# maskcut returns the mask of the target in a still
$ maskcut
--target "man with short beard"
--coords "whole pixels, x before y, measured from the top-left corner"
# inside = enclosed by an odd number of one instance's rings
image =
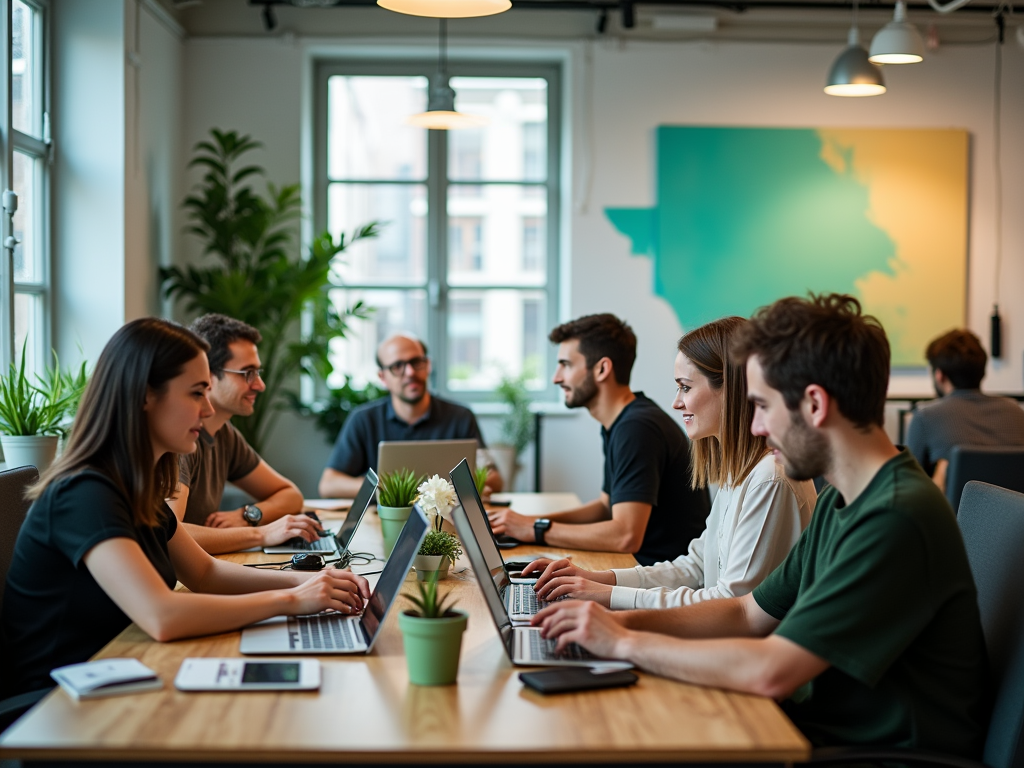
[[[878,320],[862,314],[858,300],[850,296],[832,294],[805,299],[787,298],[759,311],[738,340],[736,354],[747,361],[748,394],[755,407],[752,432],[764,436],[795,481],[823,474],[830,484],[820,495],[808,528],[782,564],[748,595],[665,610],[612,613],[591,601],[567,601],[540,612],[532,622],[562,647],[574,641],[601,656],[626,659],[647,670],[683,681],[774,697],[813,744],[906,747],[979,760],[987,722],[987,663],[974,582],[954,515],[943,495],[908,452],[896,449],[882,428],[890,358],[889,344]]]
[[[603,489],[600,497],[582,506],[538,520],[506,509],[490,512],[492,528],[522,541],[579,549],[632,553],[642,566],[676,559],[703,532],[711,506],[707,489],[692,489],[688,441],[678,424],[655,403],[629,386],[630,374],[636,355],[636,338],[631,328],[612,314],[589,315],[556,327],[548,338],[559,345],[557,369],[553,382],[564,390],[567,408],[586,408],[600,424],[605,457]]]
[[[474,415],[468,408],[431,394],[428,387],[431,364],[425,344],[411,335],[397,334],[381,343],[377,351],[378,377],[390,395],[353,409],[343,426],[319,483],[319,493],[325,497],[356,497],[367,469],[376,469],[378,444],[382,441],[456,440],[476,439],[481,449],[486,447]],[[486,482],[487,492],[502,490],[501,475],[491,467]]]

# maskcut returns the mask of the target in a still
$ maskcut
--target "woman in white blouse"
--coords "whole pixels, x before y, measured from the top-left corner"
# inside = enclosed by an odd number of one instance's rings
[[[691,542],[687,553],[673,560],[633,568],[593,572],[574,566],[569,559],[535,561],[523,574],[543,570],[535,587],[539,598],[549,601],[563,597],[593,600],[613,609],[662,608],[742,595],[752,591],[786,556],[810,520],[816,498],[812,481],[790,481],[763,437],[750,434],[754,406],[748,401],[743,368],[732,361],[728,350],[733,335],[748,321],[729,316],[688,332],[679,340],[675,366],[677,395],[672,408],[681,412],[684,428],[692,442],[693,484],[697,488],[713,483],[719,486],[703,535]]]

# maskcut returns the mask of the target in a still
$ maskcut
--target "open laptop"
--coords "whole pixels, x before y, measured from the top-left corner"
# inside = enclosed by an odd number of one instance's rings
[[[414,507],[381,574],[362,615],[353,616],[336,613],[326,613],[303,616],[277,616],[246,628],[242,632],[240,651],[244,654],[341,654],[370,652],[391,607],[400,591],[429,527],[426,516],[418,507]]]
[[[264,547],[264,552],[268,554],[290,554],[312,552],[331,554],[336,552],[344,560],[348,552],[348,546],[373,498],[378,482],[377,473],[369,469],[344,521],[335,533],[310,542],[298,537],[292,539],[279,545]]]
[[[471,470],[475,470],[476,454],[479,445],[475,439],[465,440],[386,441],[381,441],[378,446],[378,457],[377,470],[378,474],[390,473],[396,470],[405,469],[411,470],[418,476],[430,477],[436,474],[443,478],[447,476],[449,469],[464,459],[468,462]]]
[[[464,549],[469,559],[508,657],[513,664],[523,666],[577,666],[598,667],[604,670],[627,669],[633,666],[630,662],[603,659],[594,656],[576,644],[571,644],[561,656],[555,653],[555,641],[542,638],[539,628],[514,625],[507,604],[512,587],[521,587],[533,592],[532,585],[511,584],[499,551],[490,536],[489,531],[482,523],[474,524],[472,520],[481,516],[483,511],[474,487],[471,483],[472,494],[464,485],[464,472],[459,472],[460,481],[456,481],[456,471],[452,470],[451,476],[462,505],[453,511],[452,516]]]

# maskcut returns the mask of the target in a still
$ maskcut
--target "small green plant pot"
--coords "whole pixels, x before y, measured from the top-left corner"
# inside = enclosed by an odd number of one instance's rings
[[[410,683],[418,685],[447,685],[456,683],[460,656],[462,636],[467,626],[468,615],[463,611],[453,610],[442,618],[428,619],[405,612],[399,614],[399,626],[402,632]]]
[[[451,562],[447,557],[439,555],[417,555],[413,563],[418,581],[425,581],[429,578],[439,581],[447,578]]]
[[[394,507],[378,506],[378,511],[384,543],[384,551],[385,557],[389,557],[412,511],[412,506],[396,508]]]

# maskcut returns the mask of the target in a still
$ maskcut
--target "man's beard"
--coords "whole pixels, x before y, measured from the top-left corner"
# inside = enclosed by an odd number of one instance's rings
[[[404,394],[404,386],[397,398],[401,401],[411,405],[417,405],[423,400],[427,393],[427,389],[426,386],[422,386],[418,396],[408,396]]]
[[[565,405],[569,408],[575,408],[586,407],[597,395],[598,389],[595,381],[592,372],[588,372],[587,378],[577,387],[569,390],[565,399]]]
[[[831,448],[826,438],[806,424],[799,410],[790,412],[791,427],[786,436],[784,445],[769,445],[779,449],[787,477],[797,481],[811,480],[827,473],[831,467],[832,459]]]

